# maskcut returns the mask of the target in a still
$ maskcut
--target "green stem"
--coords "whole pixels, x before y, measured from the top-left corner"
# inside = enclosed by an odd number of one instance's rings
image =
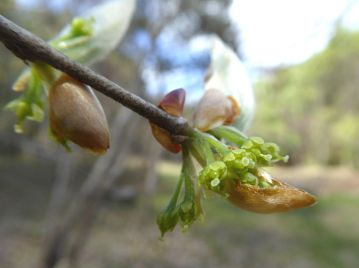
[[[190,152],[201,166],[206,166],[206,159],[204,159],[195,146],[191,146],[190,151]]]
[[[189,149],[187,145],[183,145],[183,167],[182,172],[184,176],[185,196],[184,200],[189,199],[193,200],[194,192],[194,184],[192,179],[195,175],[195,169],[189,153]]]
[[[199,163],[203,166],[205,166],[215,161],[215,157],[208,142],[203,133],[201,133],[194,129],[191,129],[191,130],[188,134],[190,138],[190,143],[189,145],[191,152],[194,152],[194,156]]]
[[[194,222],[201,214],[202,210],[200,202],[200,196],[196,196],[194,181],[194,178],[196,178],[196,171],[192,161],[191,156],[189,152],[189,145],[183,145],[183,166],[182,173],[184,177],[184,187],[185,191],[183,200],[180,206],[179,214],[184,232],[188,227],[188,226]]]
[[[230,152],[230,151],[226,145],[219,141],[214,137],[212,135],[204,134],[203,135],[208,143],[209,144],[218,152],[223,156]]]
[[[232,127],[225,126],[222,126],[215,128],[208,131],[208,133],[214,136],[219,138],[223,138],[237,145],[237,146],[241,146],[242,145],[244,141],[246,141],[248,137],[245,134],[238,130]]]
[[[166,208],[165,211],[170,211],[174,210],[177,204],[178,198],[181,191],[182,186],[184,179],[184,175],[183,177],[182,173],[177,183],[175,191],[172,196],[171,199]]]

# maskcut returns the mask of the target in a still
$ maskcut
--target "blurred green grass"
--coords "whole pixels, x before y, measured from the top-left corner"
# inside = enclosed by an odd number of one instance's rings
[[[315,206],[284,214],[264,215],[256,214],[238,209],[222,198],[216,197],[208,198],[204,205],[206,213],[204,223],[195,225],[194,231],[189,231],[204,240],[212,249],[216,256],[225,262],[229,255],[235,255],[237,251],[244,250],[252,259],[247,262],[251,267],[283,267],[285,266],[296,267],[316,267],[355,267],[359,261],[359,227],[357,223],[356,211],[359,204],[359,194],[340,192],[333,192],[318,197],[318,202]],[[157,198],[157,206],[164,207],[169,196],[164,195]],[[309,180],[302,177],[303,181]],[[232,267],[229,262],[227,267]]]
[[[167,203],[178,175],[178,165],[162,162],[158,168],[160,175],[159,186],[152,205],[140,203],[130,206],[107,201],[100,213],[80,262],[80,267],[90,268],[95,267],[207,267],[316,267],[356,267],[359,262],[359,227],[357,223],[357,214],[359,202],[359,192],[331,187],[334,177],[325,184],[316,185],[313,191],[318,193],[318,203],[312,207],[284,214],[266,215],[255,214],[238,209],[219,197],[208,198],[204,205],[206,213],[204,221],[196,223],[184,235],[179,229],[167,235],[164,241],[160,241],[156,221],[157,212]],[[42,160],[15,159],[0,162],[0,209],[1,213],[0,230],[0,267],[37,267],[41,254],[45,232],[46,212],[52,180],[53,167]],[[282,172],[291,172],[297,184],[305,186],[317,178],[311,173],[302,172],[298,169],[289,169]],[[325,178],[325,168],[318,172]],[[332,190],[323,191],[324,186]],[[339,177],[344,172],[338,172]],[[277,173],[282,173],[280,168]]]

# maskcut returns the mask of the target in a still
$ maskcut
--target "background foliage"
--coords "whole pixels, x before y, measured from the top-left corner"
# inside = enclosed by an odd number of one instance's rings
[[[306,164],[311,163],[325,165],[349,165],[355,167],[359,167],[359,144],[357,140],[359,133],[359,93],[358,89],[359,49],[359,33],[346,31],[345,29],[338,28],[326,49],[303,63],[295,66],[280,68],[269,72],[256,86],[258,101],[258,107],[255,124],[252,129],[254,133],[261,133],[265,136],[275,139],[292,155],[291,164]]]

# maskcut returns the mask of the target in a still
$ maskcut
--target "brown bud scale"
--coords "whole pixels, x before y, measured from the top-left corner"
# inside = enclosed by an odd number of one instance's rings
[[[185,101],[185,95],[186,93],[184,89],[177,89],[172,91],[165,95],[161,101],[158,106],[160,108],[169,114],[178,117],[182,115]],[[181,151],[181,145],[177,143],[175,139],[173,139],[170,133],[166,130],[150,122],[152,133],[155,138],[164,148],[173,153],[177,153]]]
[[[97,98],[91,89],[78,81],[65,74],[63,74],[51,87],[49,91],[48,102],[49,100],[50,126],[52,131],[56,138],[62,143],[69,140],[80,146],[100,154],[104,153],[109,148],[110,138],[108,125],[105,114],[101,105]]]
[[[284,212],[313,205],[316,201],[314,196],[304,191],[279,181],[274,179],[272,179],[273,186],[268,188],[262,188],[238,182],[237,185],[233,184],[227,186],[228,200],[236,206],[249,211],[260,213],[269,213]]]

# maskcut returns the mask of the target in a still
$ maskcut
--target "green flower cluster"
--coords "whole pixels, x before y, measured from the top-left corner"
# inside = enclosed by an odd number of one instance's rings
[[[183,153],[183,163],[181,175],[174,193],[168,205],[158,216],[157,223],[161,232],[162,236],[167,232],[173,230],[178,223],[185,229],[202,215],[201,200],[203,196],[203,189],[227,197],[227,187],[240,180],[241,184],[247,184],[262,188],[270,187],[273,185],[271,179],[263,175],[263,167],[270,166],[274,163],[281,160],[286,161],[288,157],[281,155],[279,147],[273,143],[266,143],[261,137],[247,137],[236,129],[229,127],[222,126],[211,130],[207,133],[203,133],[195,130],[189,134],[189,139],[182,145]],[[203,168],[197,176],[191,157],[192,155]],[[195,187],[194,181],[198,180],[198,186]]]
[[[243,134],[232,128],[226,127],[221,127],[210,132],[219,138],[229,140],[232,145],[227,146],[227,151],[223,147],[223,143],[218,140],[210,139],[211,144],[217,152],[217,160],[204,167],[199,176],[199,182],[205,189],[210,190],[225,196],[225,188],[226,182],[230,180],[239,181],[243,184],[248,184],[263,188],[271,187],[272,183],[270,179],[263,177],[260,171],[262,167],[270,166],[279,161],[287,161],[288,157],[280,155],[280,149],[275,143],[266,143],[261,137],[251,137],[247,138]]]

